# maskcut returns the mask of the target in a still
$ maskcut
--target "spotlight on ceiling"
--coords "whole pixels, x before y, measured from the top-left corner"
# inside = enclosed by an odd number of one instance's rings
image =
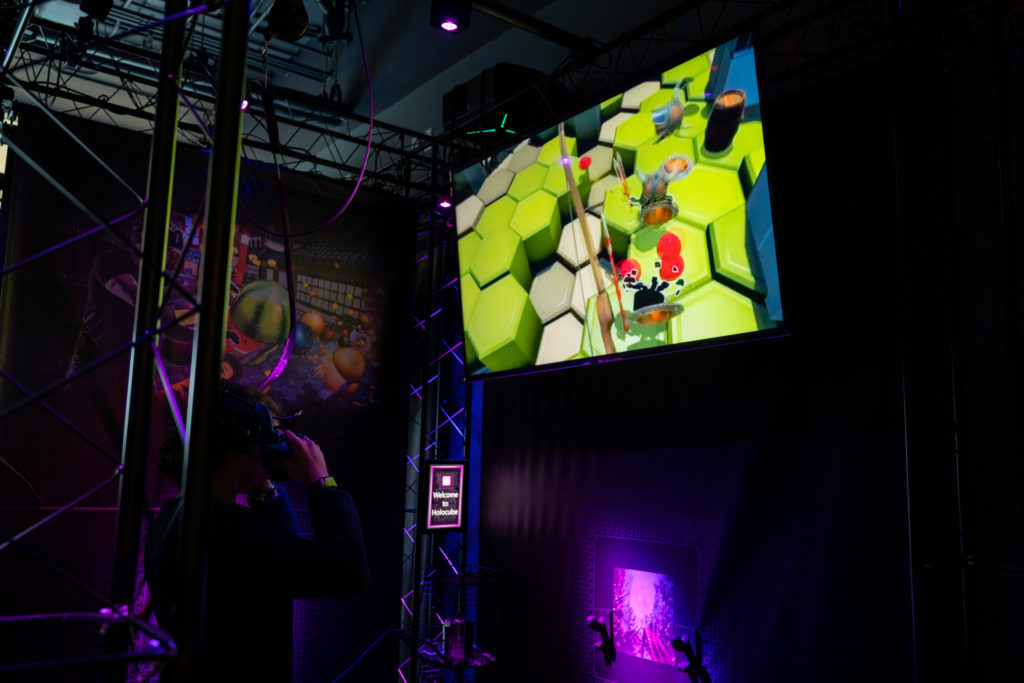
[[[455,33],[466,29],[470,26],[471,10],[471,0],[431,0],[430,17],[430,25],[449,33]]]
[[[294,42],[304,35],[309,25],[309,17],[301,0],[275,0],[268,15],[267,25],[264,32],[267,40],[275,37],[288,42]]]

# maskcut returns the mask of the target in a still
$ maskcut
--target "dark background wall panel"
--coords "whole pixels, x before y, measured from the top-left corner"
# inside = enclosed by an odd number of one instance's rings
[[[600,534],[697,546],[699,609],[706,659],[714,680],[857,680],[882,667],[888,680],[908,680],[914,677],[900,369],[900,283],[891,120],[870,103],[839,105],[880,66],[875,63],[815,87],[776,97],[766,89],[763,109],[783,291],[783,307],[792,337],[716,347],[487,383],[482,475],[481,563],[504,571],[504,583],[492,590],[501,618],[479,626],[480,644],[500,658],[486,680],[515,680],[540,669],[552,680],[590,681],[594,656],[584,622],[593,604],[594,541]],[[863,654],[868,642],[876,647],[869,662]]]

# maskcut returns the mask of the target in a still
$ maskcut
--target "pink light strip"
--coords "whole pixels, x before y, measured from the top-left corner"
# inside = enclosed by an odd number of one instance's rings
[[[438,549],[442,555],[448,563],[455,575],[459,575],[460,573],[448,556],[444,551],[442,547],[438,546]]]
[[[433,365],[442,359],[447,355],[463,344],[461,340],[452,347],[448,347],[447,343],[444,342],[448,350],[433,360],[429,365]]]
[[[427,435],[427,439],[431,436],[437,431],[443,427],[450,422],[455,426],[455,423],[451,421],[459,415],[466,409],[463,407],[450,416],[441,408],[442,413],[448,418],[437,427]],[[456,426],[456,430],[462,435],[462,432]]]

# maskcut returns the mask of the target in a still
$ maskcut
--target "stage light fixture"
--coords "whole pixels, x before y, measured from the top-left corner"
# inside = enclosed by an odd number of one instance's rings
[[[450,200],[446,196],[438,201],[438,208],[443,210],[447,210],[451,208],[452,204]]]
[[[456,33],[466,29],[470,26],[472,4],[470,0],[432,0],[430,11],[430,25],[449,33]]]
[[[81,11],[90,17],[100,21],[104,21],[109,13],[113,6],[113,0],[82,0],[79,5]]]

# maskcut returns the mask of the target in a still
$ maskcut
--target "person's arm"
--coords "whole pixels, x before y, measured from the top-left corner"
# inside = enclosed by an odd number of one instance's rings
[[[359,518],[350,494],[338,487],[311,491],[310,499],[314,536],[311,540],[289,533],[262,516],[249,514],[242,508],[226,507],[225,528],[215,531],[224,558],[235,565],[234,570],[295,597],[341,598],[354,596],[366,590],[369,579],[368,562]],[[285,430],[284,436],[292,448],[292,456],[281,464],[293,479],[307,486],[328,475],[322,452],[317,444]]]
[[[248,496],[247,501],[250,508],[262,516],[278,528],[295,536],[301,536],[300,529],[293,505],[285,488],[272,482],[268,478],[260,494]]]

